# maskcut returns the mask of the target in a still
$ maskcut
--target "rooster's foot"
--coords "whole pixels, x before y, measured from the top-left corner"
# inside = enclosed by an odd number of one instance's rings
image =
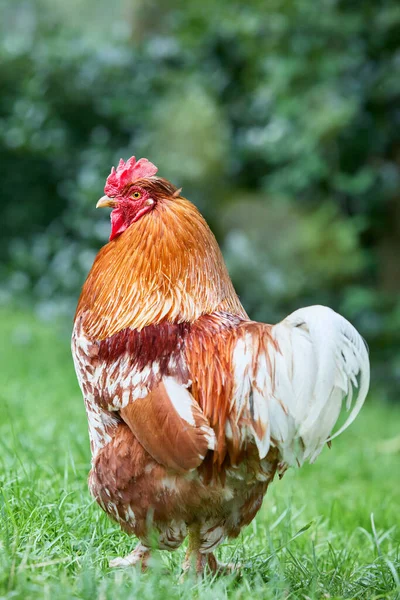
[[[218,561],[213,553],[207,554],[208,560],[207,565],[211,572],[218,575],[224,575],[239,574],[241,566],[240,563],[225,563]]]
[[[198,576],[202,576],[208,572],[214,575],[227,575],[239,572],[240,568],[240,565],[231,563],[228,564],[220,563],[212,552],[202,552],[202,547],[200,531],[201,527],[199,523],[193,523],[189,528],[189,542],[184,562],[182,566],[183,572],[181,578],[182,581],[186,574],[193,569]]]
[[[109,562],[109,566],[113,568],[122,568],[131,567],[140,564],[143,571],[147,569],[148,565],[148,561],[150,557],[150,551],[147,547],[140,543],[136,547],[131,553],[124,557],[118,557],[114,559]]]
[[[230,575],[235,573],[239,574],[240,566],[239,564],[229,563],[223,563],[218,561],[213,553],[204,554],[197,551],[186,555],[182,568],[183,569],[182,578],[193,569],[198,576],[202,576],[208,572],[214,575]]]

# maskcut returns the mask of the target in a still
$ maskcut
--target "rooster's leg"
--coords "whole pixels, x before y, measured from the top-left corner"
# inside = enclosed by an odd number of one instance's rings
[[[182,567],[184,575],[193,567],[197,574],[203,574],[207,562],[207,556],[200,553],[200,547],[201,543],[200,534],[200,524],[196,523],[189,527],[189,535],[188,546]]]
[[[208,567],[210,573],[224,575],[233,573],[235,570],[235,565],[221,563],[217,560],[212,552],[204,552],[201,547],[200,524],[193,524],[189,529],[189,541],[185,559],[182,566],[183,570],[183,576],[193,568],[197,575],[203,575]]]
[[[148,564],[148,560],[150,556],[150,551],[147,547],[140,543],[136,547],[131,553],[124,557],[119,557],[114,559],[109,562],[109,567],[129,567],[134,566],[140,563],[143,571],[147,568]]]

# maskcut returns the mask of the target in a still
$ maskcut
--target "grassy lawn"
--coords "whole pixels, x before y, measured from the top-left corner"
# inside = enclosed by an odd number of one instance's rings
[[[243,564],[242,577],[178,581],[184,549],[171,554],[159,553],[150,572],[142,574],[136,570],[114,571],[108,568],[108,559],[129,551],[135,543],[119,530],[91,500],[86,483],[90,460],[85,411],[74,375],[68,340],[52,328],[39,323],[29,316],[4,313],[0,314],[0,520],[0,598],[90,599],[225,598],[400,598],[400,407],[386,406],[371,399],[354,425],[330,449],[326,448],[316,464],[288,472],[271,486],[259,515],[238,540],[224,545],[218,552],[222,559],[237,560]]]

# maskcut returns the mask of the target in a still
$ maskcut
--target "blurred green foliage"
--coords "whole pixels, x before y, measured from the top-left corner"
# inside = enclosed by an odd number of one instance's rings
[[[95,213],[94,208],[112,164],[133,154],[150,158],[200,208],[218,237],[241,299],[253,318],[274,322],[301,305],[318,302],[332,306],[356,324],[369,342],[375,382],[395,397],[400,377],[400,5],[396,0],[347,2],[343,0],[251,0],[243,2],[201,0],[117,1],[0,0],[0,177],[2,188],[3,249],[1,254],[2,302],[32,301],[42,316],[71,315],[80,287],[99,247],[108,239],[108,216]]]

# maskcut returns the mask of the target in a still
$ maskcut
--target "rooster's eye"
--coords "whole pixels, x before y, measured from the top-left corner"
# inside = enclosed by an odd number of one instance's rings
[[[141,197],[141,193],[137,191],[133,193],[132,196],[133,198],[138,199]]]

